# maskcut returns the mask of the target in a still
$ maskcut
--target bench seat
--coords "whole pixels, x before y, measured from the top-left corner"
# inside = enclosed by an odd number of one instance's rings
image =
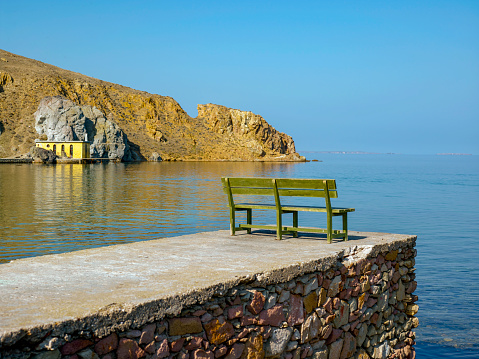
[[[235,203],[235,208],[240,209],[269,209],[274,210],[276,209],[276,205],[274,204],[268,204],[248,203],[237,203],[236,205]]]
[[[328,212],[326,207],[310,206],[288,205],[282,205],[282,210],[291,212],[296,211],[324,212]],[[234,205],[238,209],[244,208],[245,209],[268,209],[275,210],[277,205],[273,204],[269,204],[247,203],[238,203]],[[332,207],[331,209],[333,214],[336,213],[354,212],[355,210],[354,208],[350,208]]]
[[[328,211],[327,207],[308,206],[288,205],[283,205],[281,210],[292,211],[299,211],[320,212],[326,212]],[[348,208],[332,207],[331,210],[333,214],[340,214],[349,212],[353,212],[356,210],[353,208]]]

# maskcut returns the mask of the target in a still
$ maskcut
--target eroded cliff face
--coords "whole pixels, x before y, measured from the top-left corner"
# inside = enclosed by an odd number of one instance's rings
[[[0,157],[16,156],[28,152],[40,135],[35,129],[34,114],[43,98],[50,96],[60,96],[72,101],[75,105],[96,107],[106,118],[116,124],[127,135],[129,148],[141,158],[149,158],[153,153],[157,153],[165,160],[302,160],[295,152],[291,137],[278,132],[260,116],[215,105],[200,105],[201,111],[197,119],[190,117],[174,99],[137,90],[96,79],[0,50]]]
[[[229,137],[229,141],[234,142],[244,143],[249,150],[255,155],[261,157],[282,156],[287,157],[296,153],[293,139],[289,136],[278,131],[266,122],[264,118],[251,112],[228,108],[224,106],[211,104],[198,105],[198,118],[203,120],[211,130],[221,135]]]

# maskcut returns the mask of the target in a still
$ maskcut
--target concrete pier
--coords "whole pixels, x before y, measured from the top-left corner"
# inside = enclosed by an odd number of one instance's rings
[[[411,235],[357,232],[351,231],[348,242],[337,241],[327,245],[325,237],[303,235],[298,238],[288,237],[280,241],[275,240],[274,234],[262,233],[230,235],[228,231],[216,231],[121,245],[97,248],[67,253],[16,260],[0,266],[0,349],[9,347],[22,340],[36,342],[53,331],[60,335],[78,330],[78,322],[87,321],[90,333],[99,338],[112,332],[141,327],[146,323],[177,315],[189,306],[206,302],[215,296],[225,295],[231,289],[245,283],[258,287],[287,282],[306,274],[334,268],[340,260],[345,265],[363,259],[376,257],[381,253],[397,253],[399,248],[413,248],[416,237]]]

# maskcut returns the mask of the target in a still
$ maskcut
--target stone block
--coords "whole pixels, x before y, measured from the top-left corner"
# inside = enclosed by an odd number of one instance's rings
[[[197,317],[183,317],[181,318],[173,318],[168,320],[169,324],[169,335],[172,336],[182,335],[189,334],[194,334],[199,333],[203,331],[203,326],[202,328],[201,320]]]
[[[304,303],[305,309],[307,314],[311,313],[318,305],[318,297],[315,291],[313,291],[304,298]]]
[[[368,328],[367,325],[363,324],[362,324],[358,331],[358,335],[356,336],[357,342],[357,346],[360,347],[362,346],[366,338]]]
[[[181,351],[185,342],[185,338],[180,338],[176,340],[171,342],[170,347],[171,352],[175,353]]]
[[[35,356],[34,355],[34,359],[60,359],[62,355],[61,356],[61,352],[57,349],[56,350],[43,352],[40,353]]]
[[[274,294],[269,295],[267,299],[265,304],[264,309],[269,309],[276,305],[277,300],[278,296],[276,293],[272,293]]]
[[[389,291],[385,291],[379,296],[378,301],[378,309],[380,312],[384,311],[388,307],[389,297]]]
[[[88,348],[85,349],[81,351],[76,354],[77,355],[79,359],[100,359],[98,355],[92,350]],[[72,359],[71,356],[70,359]]]
[[[416,290],[417,286],[417,282],[415,281],[411,281],[407,287],[406,292],[406,293],[410,294],[414,292]]]
[[[279,326],[286,320],[283,310],[283,306],[282,304],[278,304],[271,308],[266,310],[263,310],[260,314],[258,320],[258,324],[261,325],[269,325],[278,327]]]
[[[290,295],[291,295],[290,291],[285,290],[283,291],[282,291],[278,299],[278,302],[281,303],[282,303],[290,299]]]
[[[333,297],[337,295],[343,288],[343,284],[342,280],[341,275],[337,275],[339,276],[334,277],[330,284],[328,291],[328,297]]]
[[[159,344],[155,354],[155,359],[159,359],[168,357],[170,354],[168,343],[168,341],[165,337]]]
[[[388,357],[390,348],[389,347],[388,342],[386,341],[380,345],[374,346],[373,352],[372,354],[372,358],[377,359],[385,359]]]
[[[314,352],[312,358],[315,359],[328,359],[328,350],[327,348],[323,348],[323,349],[318,350]]]
[[[318,287],[318,279],[315,275],[304,287],[304,295],[308,295],[310,292],[315,291]]]
[[[191,353],[190,358],[191,359],[214,359],[214,353],[211,351],[207,351],[200,349],[198,349]]]
[[[156,328],[156,324],[153,323],[148,325],[142,330],[139,342],[139,344],[147,344],[154,340],[154,337]]]
[[[324,288],[320,288],[318,295],[318,306],[319,306],[323,305],[326,301],[327,297],[327,290]]]
[[[359,349],[354,358],[355,359],[370,359],[370,357],[367,352],[363,349]]]
[[[205,325],[205,329],[209,340],[212,344],[217,345],[222,343],[230,339],[234,334],[234,328],[230,322],[225,322],[221,323],[218,319],[215,319]]]
[[[201,348],[201,345],[203,341],[203,338],[195,336],[194,337],[193,336],[185,347],[185,349],[189,351],[194,350]]]
[[[293,295],[291,296],[290,305],[290,312],[288,318],[288,325],[293,326],[301,324],[304,322],[304,314],[303,301],[301,296]]]
[[[339,339],[329,345],[329,359],[340,359],[340,357],[343,345],[343,339]]]
[[[331,335],[333,328],[331,324],[330,324],[323,326],[321,329],[320,338],[324,340],[329,339],[327,338]]]
[[[245,348],[245,344],[241,343],[235,343],[225,358],[228,359],[239,359],[241,356]]]
[[[245,344],[245,348],[241,357],[243,359],[262,359],[265,357],[265,353],[263,347],[263,339],[262,335],[258,334],[252,334],[248,339],[246,343]]]
[[[243,316],[241,319],[241,326],[247,326],[252,325],[257,323],[257,321],[255,317],[251,316]]]
[[[77,339],[65,344],[60,350],[62,355],[70,355],[74,354],[83,349],[93,344],[93,342],[89,340],[85,339]]]
[[[330,314],[333,314],[333,300],[332,298],[328,298],[324,304],[324,306],[323,306],[325,311]]]
[[[131,339],[132,338],[137,338],[141,336],[141,331],[139,330],[128,330],[130,331],[126,332],[126,337]]]
[[[352,357],[353,355],[356,351],[356,339],[351,333],[347,332],[346,331],[344,338],[342,350],[340,355],[340,359],[346,359]]]
[[[333,323],[334,327],[337,328],[341,327],[349,323],[349,305],[346,301],[341,301],[339,308],[334,312],[335,316]]]
[[[271,337],[268,341],[265,346],[265,353],[266,357],[272,357],[277,356],[283,353],[290,339],[294,329],[287,327],[289,328],[280,328],[273,330]]]
[[[263,308],[265,303],[265,299],[264,295],[260,292],[259,291],[255,291],[253,295],[253,297],[247,308],[252,314],[259,314]]]
[[[230,320],[232,319],[239,318],[243,316],[243,307],[242,305],[238,305],[238,306],[229,307],[227,310],[227,315]]]
[[[334,342],[339,338],[340,338],[343,332],[341,329],[332,329],[332,331],[328,338],[327,337],[326,344],[328,344],[328,345]]]
[[[406,314],[410,316],[414,316],[418,311],[419,307],[417,304],[408,304],[406,308]]]
[[[137,359],[145,356],[147,354],[146,353],[143,349],[138,346],[137,342],[131,339],[126,338],[122,338],[119,342],[117,353],[117,359]]]
[[[118,345],[118,337],[116,333],[113,333],[108,336],[102,339],[98,342],[96,344],[94,348],[95,348],[95,352],[100,355],[103,355],[117,349]]]

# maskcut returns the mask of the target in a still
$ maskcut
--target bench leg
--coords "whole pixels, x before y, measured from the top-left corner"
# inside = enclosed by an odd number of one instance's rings
[[[235,211],[234,209],[230,209],[230,235],[233,236],[235,235]]]
[[[247,224],[251,225],[252,223],[252,209],[247,209]],[[251,234],[251,228],[247,228],[247,233],[250,234]]]
[[[277,231],[276,238],[277,240],[281,240],[282,238],[282,215],[281,211],[277,210],[276,212],[277,216],[276,215]]]
[[[342,217],[343,223],[344,240],[346,241],[348,240],[348,236],[347,221],[347,213],[344,213]]]
[[[327,243],[331,243],[332,241],[332,213],[328,212],[327,213]]]
[[[295,211],[293,213],[293,227],[298,228],[298,213],[299,212]],[[294,232],[293,233],[293,237],[296,238],[298,237],[298,232],[296,231]]]

